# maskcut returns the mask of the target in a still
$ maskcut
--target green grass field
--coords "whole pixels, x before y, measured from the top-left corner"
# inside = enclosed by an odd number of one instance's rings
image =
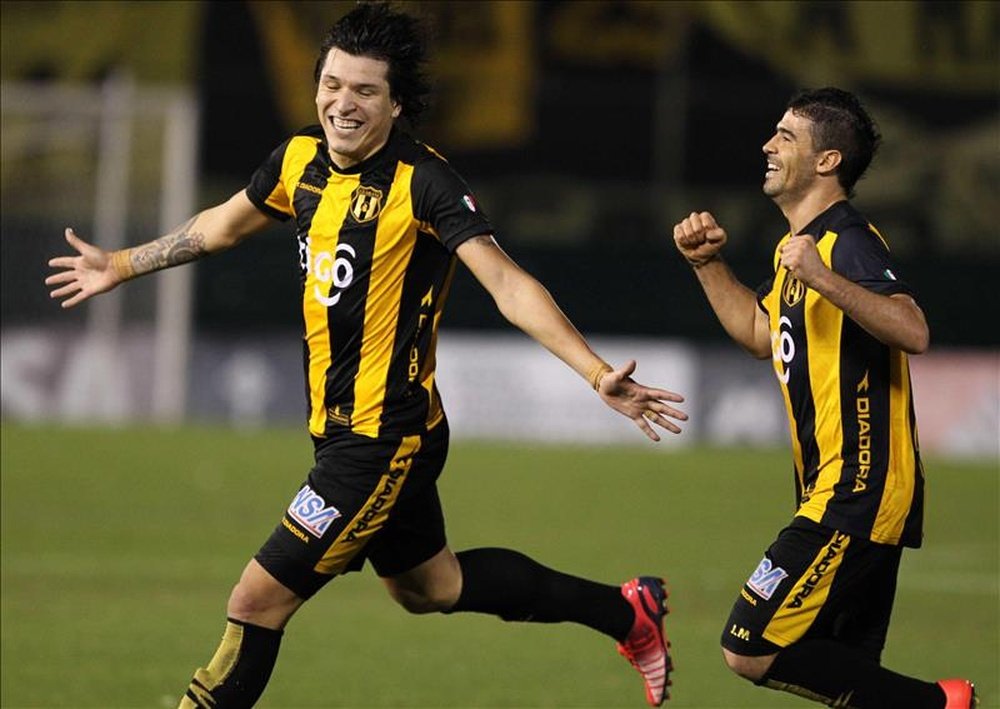
[[[302,431],[237,432],[215,428],[96,430],[32,428],[2,426],[2,707],[174,707],[194,668],[209,659],[222,631],[226,596],[246,561],[272,528],[311,463],[310,443]],[[490,545],[517,548],[554,567],[614,584],[639,573],[665,573],[672,591],[669,624],[676,662],[672,707],[809,707],[806,701],[755,687],[730,675],[720,660],[718,638],[734,597],[792,508],[788,453],[782,450],[697,450],[666,453],[650,445],[624,448],[529,447],[455,443],[441,486],[453,549]],[[579,626],[509,624],[484,616],[410,616],[393,605],[370,569],[332,582],[291,621],[263,707],[645,707],[640,680],[607,639]],[[1000,702],[998,607],[998,470],[996,460],[975,464],[931,460],[927,463],[929,496],[925,549],[905,555],[885,663],[898,671],[930,679],[960,675],[976,679],[985,708]]]

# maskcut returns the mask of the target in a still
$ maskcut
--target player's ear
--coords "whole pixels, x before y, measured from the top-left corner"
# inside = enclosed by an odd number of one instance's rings
[[[391,114],[393,119],[398,118],[401,113],[402,108],[401,104],[397,102],[393,102],[392,108],[392,112]]]
[[[831,150],[824,150],[819,153],[816,165],[816,169],[818,173],[824,176],[831,175],[839,166],[842,160],[842,153],[838,150],[829,149]]]

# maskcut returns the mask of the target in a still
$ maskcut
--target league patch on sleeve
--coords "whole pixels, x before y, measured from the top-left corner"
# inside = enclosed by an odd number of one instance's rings
[[[766,557],[764,557],[747,582],[747,587],[757,595],[766,601],[770,599],[782,580],[789,576],[781,567],[774,567],[771,560]]]

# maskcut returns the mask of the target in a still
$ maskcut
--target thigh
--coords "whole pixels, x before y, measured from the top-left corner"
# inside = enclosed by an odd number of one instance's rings
[[[434,557],[446,547],[445,519],[436,483],[443,469],[448,449],[448,427],[443,421],[426,435],[421,449],[413,458],[410,472],[411,484],[402,492],[393,513],[377,536],[373,537],[366,551],[366,556],[380,577],[385,578],[398,576],[418,567]]]
[[[456,557],[446,545],[431,558],[408,570],[397,575],[382,577],[387,589],[392,597],[410,612],[422,613],[447,611],[453,607],[460,596],[462,588],[462,569]]]
[[[440,433],[436,437],[422,434],[373,440],[351,434],[323,444],[317,451],[316,464],[288,506],[279,524],[255,558],[268,572],[302,598],[309,598],[335,575],[361,569],[374,543],[386,530],[395,527],[395,516],[405,516],[411,500],[426,499],[428,488],[433,490],[440,464],[433,476],[428,475],[425,460],[439,451]],[[436,548],[414,563],[421,562],[445,545],[442,541]],[[439,534],[443,539],[443,525],[441,521]],[[424,545],[436,544],[436,537]]]
[[[871,545],[866,563],[870,571],[864,580],[856,585],[856,592],[853,600],[844,603],[842,609],[833,621],[832,634],[836,640],[862,651],[875,662],[880,662],[887,634],[894,602],[900,560],[902,551],[901,547],[888,547],[880,545]]]
[[[806,637],[836,637],[836,628],[867,600],[865,595],[882,566],[879,561],[890,548],[872,543],[797,517],[790,526],[782,530],[740,592],[723,633],[722,645],[736,654],[755,656],[771,654]]]

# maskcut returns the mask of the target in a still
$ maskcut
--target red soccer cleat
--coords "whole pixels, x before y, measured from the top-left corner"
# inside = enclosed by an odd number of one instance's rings
[[[621,585],[622,595],[635,610],[635,620],[627,638],[616,646],[618,650],[643,676],[647,701],[650,706],[659,706],[670,696],[667,688],[671,683],[669,675],[673,668],[668,650],[670,646],[663,629],[663,618],[668,612],[666,605],[667,593],[662,579],[651,577],[638,577]]]
[[[937,683],[945,693],[946,699],[945,709],[972,709],[978,705],[978,700],[975,694],[974,684],[971,681],[963,679],[948,679],[942,680]]]

